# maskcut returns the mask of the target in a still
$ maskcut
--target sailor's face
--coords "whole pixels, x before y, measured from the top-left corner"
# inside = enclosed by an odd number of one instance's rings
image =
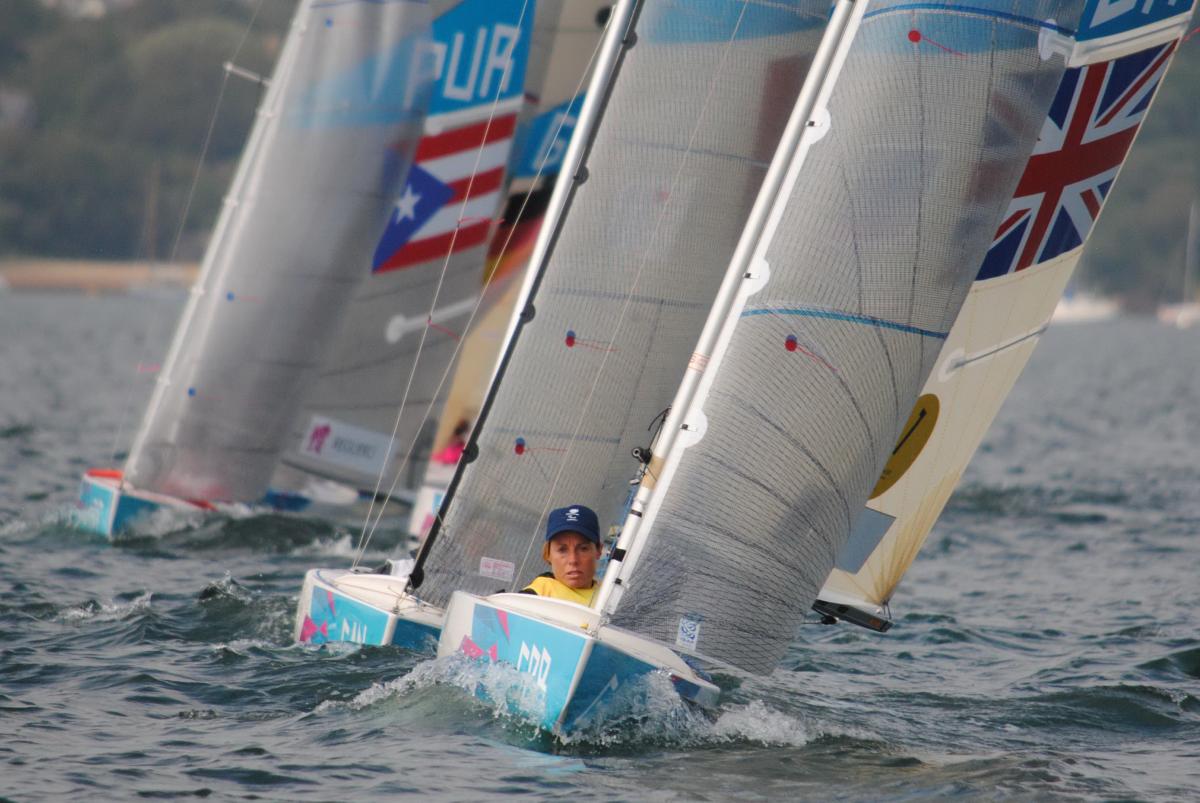
[[[563,532],[554,536],[549,543],[549,561],[555,579],[574,589],[590,588],[593,584],[599,552],[598,546],[577,532]]]

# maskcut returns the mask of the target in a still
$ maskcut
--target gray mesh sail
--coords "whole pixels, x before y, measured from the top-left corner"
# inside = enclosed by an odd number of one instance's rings
[[[441,531],[425,559],[421,597],[442,605],[455,588],[484,593],[519,587],[545,569],[539,549],[546,510],[577,501],[596,507],[603,523],[618,523],[636,466],[630,449],[648,444],[650,422],[670,403],[787,118],[829,15],[826,1],[791,2],[646,2],[636,23],[636,38],[617,74],[586,165],[588,178],[575,191],[533,304],[537,312],[521,332],[477,438],[479,457],[464,468]]]
[[[306,2],[300,6],[205,259],[202,278],[194,290],[125,473],[133,485],[188,498],[254,501],[261,497],[287,437],[302,390],[314,372],[319,348],[346,309],[400,184],[406,176],[419,132],[426,91],[414,58],[428,33],[428,9],[420,2]]]
[[[291,447],[275,486],[302,490],[308,476],[335,479],[363,489],[374,488],[383,472],[385,491],[399,469],[401,488],[419,485],[439,411],[450,386],[451,363],[482,290],[487,243],[505,195],[507,163],[522,99],[535,5],[524,0],[438,0],[426,64],[435,77],[429,112],[408,183],[399,194],[373,257],[360,261],[356,269],[368,278],[359,286],[338,331],[325,342],[320,367],[293,425]],[[416,458],[400,466],[411,450]]]
[[[744,307],[703,408],[708,424],[703,439],[684,451],[611,622],[686,651],[756,672],[770,672],[790,644],[878,477],[965,297],[1033,147],[1065,66],[1061,56],[1042,59],[1037,42],[1045,19],[1077,17],[1079,9],[1056,1],[948,6],[877,3],[867,13],[829,102],[832,130],[812,147],[766,253],[770,280]]]

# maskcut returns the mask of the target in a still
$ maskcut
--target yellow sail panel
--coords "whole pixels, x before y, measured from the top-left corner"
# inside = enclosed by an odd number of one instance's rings
[[[902,434],[896,452],[867,507],[877,514],[894,519],[867,557],[851,570],[834,569],[820,595],[856,599],[873,606],[887,604],[924,542],[1000,408],[1028,360],[1082,252],[1079,248],[1054,260],[1002,277],[974,284],[942,350],[937,363]],[[930,431],[913,430],[922,409],[932,410],[931,396],[937,399],[936,416],[927,413],[920,423],[936,418]]]

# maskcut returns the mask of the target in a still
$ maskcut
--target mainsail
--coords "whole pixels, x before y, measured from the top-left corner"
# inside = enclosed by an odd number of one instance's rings
[[[389,484],[396,470],[406,471],[406,486],[419,482],[424,462],[399,465],[417,441],[431,432],[435,417],[450,383],[442,381],[480,292],[480,275],[488,242],[504,193],[507,163],[520,110],[535,7],[534,0],[443,0],[434,3],[433,35],[422,56],[423,71],[435,81],[424,129],[406,185],[395,195],[387,227],[372,256],[347,267],[366,276],[344,318],[339,332],[322,345],[321,367],[293,424],[292,444],[275,487],[302,491],[307,477],[335,479],[359,489],[374,489],[385,471]]]
[[[1046,28],[1042,47],[1058,49],[1068,60],[1034,149],[987,251],[970,292],[880,478],[820,594],[819,610],[870,624],[879,609],[888,604],[1045,329],[1080,256],[1191,16],[1191,6],[1160,4],[1149,10],[1129,4],[1091,3],[1074,38]],[[1025,97],[1014,96],[1010,103],[1025,104]]]
[[[261,499],[286,440],[302,389],[315,370],[318,346],[342,316],[397,191],[407,176],[424,111],[428,84],[415,69],[428,33],[429,15],[423,2],[312,2],[300,4],[204,261],[201,277],[192,293],[125,470],[125,479],[137,487],[188,499],[254,501]]]
[[[537,7],[525,81],[525,103],[521,112],[508,165],[509,187],[503,210],[489,244],[486,261],[479,277],[485,293],[464,338],[433,443],[435,456],[450,444],[457,429],[475,422],[503,345],[523,273],[527,266],[583,100],[583,88],[605,23],[608,0],[575,0],[569,3],[541,2]]]
[[[572,152],[587,164],[571,164],[575,185],[555,192],[560,209],[569,202],[569,212],[543,231],[521,328],[509,347],[505,367],[468,449],[478,456],[462,466],[413,577],[422,599],[441,606],[456,588],[485,593],[520,586],[540,571],[540,531],[547,509],[569,501],[588,501],[609,522],[620,521],[636,465],[630,449],[647,446],[649,425],[669,403],[710,306],[828,17],[828,2],[814,0],[735,2],[705,1],[622,3],[615,10],[610,42],[622,46],[619,71],[598,69],[583,114],[603,109],[603,119],[591,138],[572,142]]]
[[[774,668],[830,572],[938,356],[1016,188],[1066,67],[1062,56],[1039,46],[1048,35],[1072,31],[1083,4],[1039,1],[970,4],[877,2],[845,30],[840,75],[837,59],[815,93],[809,123],[761,233],[746,229],[750,244],[741,293],[723,316],[715,348],[691,361],[702,378],[694,399],[674,412],[665,432],[675,436],[641,517],[618,577],[606,577],[605,602],[613,624],[687,652],[759,673]]]

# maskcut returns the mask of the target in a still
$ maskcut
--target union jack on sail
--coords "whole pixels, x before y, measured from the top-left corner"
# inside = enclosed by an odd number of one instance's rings
[[[1095,222],[1177,45],[1176,41],[1112,60],[1068,70],[1064,75],[1034,151],[976,279],[982,280],[1022,270],[1082,246]]]

